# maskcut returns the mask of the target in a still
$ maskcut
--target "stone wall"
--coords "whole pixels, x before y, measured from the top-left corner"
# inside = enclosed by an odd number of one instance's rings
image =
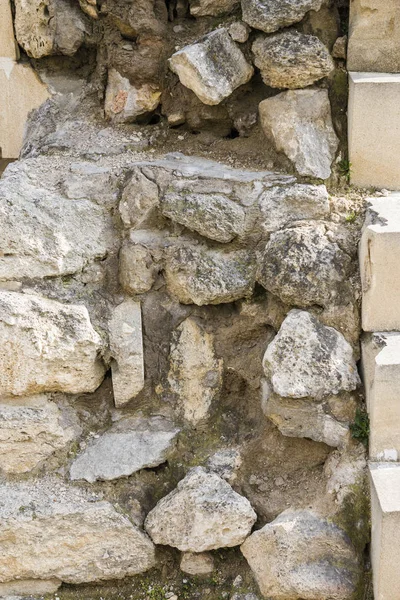
[[[1,0],[13,23],[21,57],[11,59],[40,79],[50,98],[28,117],[19,160],[8,166],[0,181],[0,472],[0,595],[96,599],[100,598],[246,600],[356,600],[365,590],[364,551],[369,538],[365,448],[360,430],[363,399],[358,369],[360,328],[357,247],[363,214],[363,196],[347,186],[346,133],[346,4],[322,1],[200,0],[185,1],[16,0],[12,6]],[[9,117],[0,138],[10,139]]]

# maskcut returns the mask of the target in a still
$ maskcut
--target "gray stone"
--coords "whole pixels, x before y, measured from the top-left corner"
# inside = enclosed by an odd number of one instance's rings
[[[136,417],[121,418],[112,428],[93,441],[73,463],[71,467],[70,474],[72,480],[78,480],[83,479],[91,483],[100,480],[111,480],[129,476],[142,469],[155,467],[166,461],[174,446],[175,439],[179,431],[171,422],[161,417],[152,417],[148,419]]]
[[[147,517],[145,523],[145,528],[156,544],[170,545],[184,552],[202,552],[225,547],[231,547],[241,544],[249,534],[257,517],[248,500],[234,491],[228,483],[216,475],[207,473],[202,467],[196,467],[190,471],[184,479],[180,481],[176,489],[160,501]]]
[[[232,94],[235,89],[249,81],[253,75],[254,69],[246,60],[242,52],[233,41],[226,29],[222,28],[211,32],[193,44],[185,47],[174,54],[169,60],[170,69],[177,74],[182,84],[192,90],[205,105],[216,105]]]
[[[242,21],[235,21],[229,26],[228,30],[230,35],[234,41],[240,43],[244,43],[248,40],[251,30],[251,29],[247,24]]]
[[[190,0],[190,14],[196,17],[207,16],[218,16],[229,13],[239,8],[240,4],[240,0]]]
[[[127,228],[138,228],[143,227],[147,219],[159,204],[159,190],[157,184],[146,177],[139,168],[135,168],[123,192],[119,208],[120,215],[124,225]]]
[[[135,244],[125,241],[121,248],[119,256],[119,280],[122,287],[127,293],[132,295],[145,293],[151,289],[156,279],[159,269],[153,260],[150,250],[140,244]]]
[[[214,561],[212,555],[208,553],[199,553],[185,552],[182,556],[180,566],[181,571],[190,575],[195,576],[207,575],[213,572],[214,568]]]
[[[242,464],[241,452],[239,447],[222,449],[218,451],[209,458],[207,462],[207,468],[221,477],[231,484],[236,480],[238,471]]]
[[[132,85],[128,79],[122,76],[119,72],[114,69],[110,69],[108,73],[108,80],[105,98],[105,115],[114,123],[132,123],[140,116],[155,110],[160,103],[161,92],[159,88],[150,84],[145,84],[138,86]]]
[[[161,209],[163,214],[173,220],[211,239],[225,243],[244,233],[246,213],[243,208],[222,194],[167,193],[161,200]]]
[[[328,92],[322,89],[308,89],[284,92],[261,102],[259,106],[261,125],[266,135],[275,146],[278,152],[283,152],[293,163],[299,174],[327,180],[331,173],[331,165],[335,157],[338,146],[338,139],[333,128],[331,114],[331,109]]]
[[[334,70],[334,63],[327,48],[317,37],[300,33],[296,31],[287,31],[282,33],[266,37],[258,37],[251,47],[255,57],[255,65],[260,69],[264,84],[274,88],[281,88],[294,89],[306,87],[327,76]]]
[[[251,27],[262,30],[268,33],[274,32],[283,27],[286,27],[302,20],[305,15],[311,10],[318,11],[325,0],[242,0],[242,4],[243,20],[248,23]]]
[[[295,309],[291,310],[283,322],[278,334],[269,345],[264,356],[263,365],[265,373],[270,380],[273,391],[280,396],[294,398],[312,397],[319,400],[326,396],[356,389],[360,382],[352,348],[342,335],[333,328],[322,325],[317,319],[307,312]]]
[[[347,535],[337,526],[307,510],[287,510],[273,521],[251,535],[240,548],[252,570],[262,593],[265,598],[284,598],[288,600],[329,598],[333,600],[348,600],[356,590],[361,573],[361,567],[356,553]]]

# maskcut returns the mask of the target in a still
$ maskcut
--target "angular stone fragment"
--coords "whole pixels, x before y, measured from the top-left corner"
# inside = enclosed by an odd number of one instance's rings
[[[144,385],[144,366],[141,309],[140,303],[132,300],[126,300],[113,310],[112,316],[109,325],[110,351],[113,358],[112,365],[112,380],[115,404],[117,407],[124,406],[142,390]]]
[[[122,76],[119,72],[114,69],[110,69],[108,73],[108,80],[105,99],[105,112],[107,117],[114,123],[129,123],[133,122],[140,116],[155,110],[159,103],[161,95],[161,91],[155,86],[148,84],[144,84],[138,87],[132,85],[128,79]]]
[[[349,279],[354,270],[354,257],[349,255],[335,240],[334,232],[323,222],[310,222],[272,233],[270,238],[260,258],[257,279],[267,290],[276,295],[286,304],[304,307],[315,305],[328,306],[334,304],[346,303],[347,298],[352,298],[351,285]]]
[[[266,135],[275,146],[278,152],[284,152],[293,163],[299,174],[311,176],[326,180],[331,174],[331,165],[335,157],[338,146],[338,139],[333,128],[331,114],[331,108],[327,91],[322,89],[308,89],[284,92],[261,102],[259,106],[261,125]]]
[[[205,105],[217,105],[225,98],[231,95],[234,90],[250,80],[254,72],[253,68],[246,60],[242,52],[233,41],[226,29],[220,28],[208,34],[193,44],[185,47],[174,54],[169,60],[170,69],[177,74],[182,84],[192,90]]]
[[[196,17],[207,16],[218,16],[229,13],[237,9],[240,5],[240,0],[190,0],[190,14]]]
[[[310,511],[302,510],[295,511],[287,510],[273,521],[251,535],[241,547],[242,552],[250,565],[264,598],[284,598],[288,600],[329,598],[333,600],[348,600],[355,591],[361,574],[361,567],[356,553],[347,535],[337,526],[319,517]]]
[[[159,203],[159,190],[157,184],[149,179],[137,168],[135,168],[128,183],[123,192],[119,208],[120,213],[123,223],[126,228],[136,228],[143,227],[146,220]]]
[[[17,399],[2,399],[0,405],[0,470],[5,473],[13,474],[26,473],[32,470],[56,451],[66,447],[76,436],[77,432],[72,426],[67,424],[60,409],[44,395]]]
[[[239,447],[233,447],[220,450],[210,457],[207,462],[207,468],[221,477],[231,484],[236,480],[238,471],[242,464],[241,452]]]
[[[122,578],[144,572],[155,565],[154,546],[146,534],[132,523],[129,518],[116,511],[110,502],[89,500],[80,489],[66,487],[55,479],[46,479],[35,482],[4,484],[0,487],[0,542],[2,549],[0,560],[0,582],[5,583],[17,580],[56,580],[76,584]]]
[[[118,422],[109,430],[91,443],[73,463],[71,467],[70,474],[72,480],[84,479],[92,484],[97,480],[112,480],[122,477],[127,477],[144,468],[153,468],[165,462],[174,445],[174,441],[179,431],[171,422],[161,417],[141,418],[125,418]]]
[[[269,233],[288,225],[295,221],[313,219],[322,219],[329,216],[330,211],[329,196],[325,185],[320,185],[297,184],[290,186],[274,187],[263,192],[259,200],[259,205],[263,219],[262,226],[264,230]]]
[[[153,260],[150,251],[142,245],[138,244],[133,244],[128,241],[123,244],[119,256],[119,278],[121,285],[126,292],[133,295],[145,293],[150,290],[157,276],[158,269]]]
[[[161,500],[149,514],[145,522],[145,528],[156,544],[170,545],[184,552],[201,552],[226,547],[232,547],[242,543],[249,534],[257,517],[248,500],[234,491],[229,484],[214,474],[209,474],[201,466],[190,470],[184,479],[180,481],[176,489]]]
[[[198,305],[228,303],[251,295],[254,286],[256,265],[252,254],[244,250],[226,253],[198,247],[179,247],[173,249],[168,253],[165,272],[168,290],[184,304],[189,304],[193,303]]]
[[[180,569],[185,573],[195,576],[202,575],[206,575],[212,573],[214,569],[214,561],[212,555],[205,552],[203,553],[199,553],[185,552],[182,556],[180,564]]]
[[[56,391],[71,393],[93,392],[100,384],[104,376],[105,367],[98,357],[101,347],[101,338],[92,327],[86,307],[79,305],[68,305],[38,296],[0,290],[0,395],[26,395]]]
[[[283,27],[286,27],[294,23],[301,21],[308,11],[312,10],[317,11],[321,8],[324,0],[242,0],[242,4],[243,20],[248,23],[251,27],[262,30],[268,33],[274,32]]]
[[[222,194],[180,193],[167,193],[161,200],[161,209],[163,214],[173,220],[211,239],[225,243],[244,233],[246,213],[243,208]]]
[[[310,397],[320,399],[328,395],[337,394],[341,391],[353,391],[360,382],[351,346],[339,332],[332,328],[322,325],[317,319],[307,312],[294,309],[290,311],[283,323],[277,335],[269,345],[264,356],[263,363],[265,373],[270,379],[273,390],[278,396],[296,398]]]
[[[274,88],[281,88],[294,89],[306,87],[323,78],[328,76],[334,68],[334,63],[327,48],[317,37],[300,33],[296,31],[289,31],[267,37],[258,37],[251,47],[255,57],[255,65],[260,69],[264,84]]]
[[[170,367],[168,379],[172,391],[177,395],[179,407],[185,419],[193,425],[207,418],[212,402],[218,399],[222,384],[223,361],[215,356],[213,335],[205,332],[193,318],[187,318],[175,331],[171,345],[170,356]]]

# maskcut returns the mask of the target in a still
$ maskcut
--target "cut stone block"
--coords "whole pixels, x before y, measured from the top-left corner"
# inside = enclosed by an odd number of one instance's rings
[[[0,0],[0,58],[9,58],[15,61],[18,57],[17,52],[17,47],[14,36],[13,22],[12,17],[10,4],[10,0]]]
[[[400,559],[400,546],[398,542],[400,534],[400,464],[373,463],[369,466],[371,482],[372,536],[371,555],[373,575],[374,596],[375,600],[394,600],[400,597],[400,571],[398,567]]]
[[[350,4],[350,17],[348,59],[347,65],[349,70],[356,71],[395,73],[400,71],[400,5],[398,0],[353,0]]]
[[[400,305],[398,301],[400,294],[400,275],[399,271],[400,259],[400,191],[386,197],[374,198],[369,199],[370,206],[367,212],[366,219],[360,245],[360,269],[363,293],[362,314],[362,324],[364,331],[400,331]]]
[[[352,72],[350,76],[349,105],[348,109],[349,125],[349,152],[351,167],[351,179],[353,184],[363,187],[374,187],[392,189],[400,189],[400,164],[399,160],[400,142],[400,106],[398,101],[400,93],[400,74]]]

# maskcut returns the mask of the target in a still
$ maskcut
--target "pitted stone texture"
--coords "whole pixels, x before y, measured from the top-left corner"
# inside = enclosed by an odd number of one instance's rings
[[[241,544],[250,533],[252,527],[257,517],[248,500],[234,491],[228,483],[216,475],[207,473],[202,467],[196,467],[190,471],[184,479],[180,481],[176,489],[167,496],[163,498],[149,514],[145,522],[145,528],[156,544],[161,544],[175,547],[184,552],[202,552],[225,547],[231,547]]]
[[[315,305],[328,306],[333,304],[348,303],[348,299],[353,297],[351,283],[349,279],[354,271],[354,257],[347,253],[340,243],[340,235],[345,238],[346,232],[322,222],[310,222],[272,233],[260,257],[257,279],[267,290],[276,295],[286,304],[304,307]]]
[[[246,540],[241,549],[253,572],[264,598],[284,598],[288,600],[315,600],[328,597],[333,600],[348,600],[356,590],[361,573],[361,567],[356,553],[344,531],[335,525],[309,511],[295,511],[287,510],[273,521],[254,533]]]
[[[58,450],[65,448],[77,436],[78,432],[76,428],[69,424],[56,404],[43,395],[17,399],[1,400],[0,407],[0,470],[8,474],[26,473],[31,471]]]
[[[177,395],[179,408],[185,420],[194,425],[208,417],[212,402],[217,400],[222,386],[222,378],[223,362],[215,356],[213,335],[204,331],[193,318],[188,318],[180,325],[174,333],[170,353],[170,369],[168,375],[168,380],[172,391]]]
[[[144,388],[144,365],[141,308],[140,303],[128,299],[113,309],[112,316],[109,323],[110,350],[113,360],[111,365],[114,400],[117,407],[123,406],[136,396]]]
[[[159,269],[154,262],[150,251],[144,246],[140,244],[136,244],[125,241],[121,249],[119,256],[119,278],[121,285],[126,292],[133,295],[145,293],[151,289],[156,279]]]
[[[159,204],[159,190],[157,184],[146,177],[139,168],[135,168],[123,192],[119,208],[120,215],[124,225],[127,228],[142,228],[149,217]]]
[[[329,216],[330,212],[330,206],[328,192],[324,185],[295,184],[291,186],[274,187],[263,192],[260,197],[259,202],[262,218],[262,226],[264,230],[269,233],[286,226],[296,221],[303,220],[308,220],[323,219]]]
[[[243,20],[253,27],[269,33],[276,31],[281,28],[286,27],[302,20],[305,15],[311,10],[318,11],[323,4],[323,0],[242,0],[242,4]]]
[[[114,69],[110,69],[108,73],[108,80],[105,98],[105,111],[106,115],[112,122],[117,124],[124,123],[132,123],[140,116],[155,110],[159,104],[161,92],[157,87],[149,84],[144,84],[140,86],[133,86],[128,79],[122,76],[119,72]]]
[[[104,376],[105,368],[98,356],[101,349],[101,338],[93,328],[86,307],[79,305],[68,305],[38,296],[0,290],[0,395],[25,395],[57,391],[72,393],[93,392],[100,384]]]
[[[169,421],[161,417],[152,417],[148,419],[133,417],[127,417],[118,422],[108,431],[93,441],[73,463],[70,472],[72,480],[84,479],[91,483],[100,480],[112,480],[122,477],[127,477],[142,469],[155,467],[166,461],[174,446],[174,442],[179,430]]]
[[[57,580],[73,584],[123,578],[144,572],[155,566],[154,546],[146,534],[106,501],[89,501],[81,490],[64,486],[54,479],[45,479],[35,482],[0,485],[0,542],[2,549],[0,560],[0,583],[6,583],[18,579]]]
[[[240,0],[190,0],[190,14],[196,17],[207,16],[218,16],[232,12],[237,9],[240,5]]]
[[[15,23],[16,36],[19,43],[28,55],[33,58],[39,58],[60,53],[71,57],[78,50],[85,40],[85,36],[89,31],[89,26],[85,16],[81,11],[77,3],[70,0],[16,0],[15,5],[16,10]]]
[[[189,304],[193,303],[198,305],[228,303],[251,295],[254,286],[256,266],[254,256],[245,250],[226,253],[193,246],[194,247],[183,247],[171,249],[168,254],[165,272],[168,290],[184,304]]]
[[[253,67],[249,64],[241,51],[231,38],[227,30],[222,28],[211,32],[193,44],[185,47],[174,54],[169,60],[170,69],[177,74],[182,84],[192,90],[205,105],[216,105],[232,94],[235,89],[249,81],[254,73]]]
[[[212,573],[214,569],[214,561],[212,555],[205,552],[203,553],[197,553],[187,552],[182,555],[182,558],[180,564],[180,568],[183,572],[193,576],[206,575]]]
[[[294,398],[312,397],[319,400],[328,395],[337,394],[341,391],[353,391],[360,383],[352,348],[342,335],[333,328],[322,325],[317,319],[307,312],[294,309],[290,311],[283,323],[277,335],[269,345],[264,356],[263,363],[265,374],[270,378],[273,391],[280,396]]]
[[[161,202],[161,210],[164,215],[174,221],[184,225],[189,229],[193,230],[208,238],[224,243],[230,242],[236,237],[244,233],[246,214],[243,208],[222,194],[198,194],[184,193],[166,193]]]
[[[299,174],[327,180],[331,173],[331,165],[335,157],[338,146],[338,139],[333,128],[331,114],[331,107],[327,91],[322,89],[307,89],[284,92],[261,102],[259,106],[261,125],[266,135],[274,144],[278,152],[283,152],[293,163]]]
[[[260,37],[252,44],[252,50],[255,57],[255,64],[260,70],[264,83],[270,87],[284,89],[294,89],[306,87],[327,76],[334,70],[334,63],[327,48],[317,37],[300,33],[296,31],[288,31],[267,37]]]

